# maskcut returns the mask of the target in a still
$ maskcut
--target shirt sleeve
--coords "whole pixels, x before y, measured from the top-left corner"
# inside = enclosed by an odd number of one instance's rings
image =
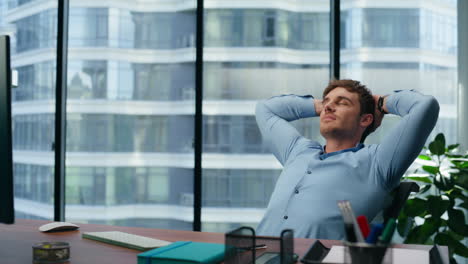
[[[429,135],[437,122],[439,111],[439,105],[436,99],[432,96],[421,94],[415,91],[406,90],[404,91],[399,91],[387,97],[386,104],[389,113],[401,116],[402,118],[396,126],[390,130],[382,142],[377,146],[373,164],[380,181],[385,189],[390,190],[398,186],[400,179],[411,164],[417,157],[420,153]]]
[[[271,151],[282,165],[286,163],[292,152],[294,147],[301,138],[303,138],[300,133],[288,122],[304,118],[317,116],[315,110],[314,101],[312,96],[282,95],[258,102],[256,106],[256,120],[265,143],[269,146]]]

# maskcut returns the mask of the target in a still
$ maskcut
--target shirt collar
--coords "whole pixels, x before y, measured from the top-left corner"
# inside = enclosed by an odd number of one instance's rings
[[[321,146],[321,151],[319,156],[320,160],[323,160],[331,156],[337,155],[342,153],[350,151],[355,152],[359,150],[364,147],[364,144],[362,143],[358,143],[356,146],[351,148],[345,149],[342,150],[329,153],[325,153],[325,151],[324,146]]]

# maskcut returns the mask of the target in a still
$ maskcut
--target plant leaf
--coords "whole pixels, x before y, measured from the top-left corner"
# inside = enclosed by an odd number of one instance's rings
[[[463,257],[468,257],[468,248],[464,245],[448,234],[444,233],[440,233],[435,236],[434,241],[436,244],[441,245],[445,245],[449,247],[449,250],[454,252],[454,253]]]
[[[413,227],[414,223],[414,219],[411,217],[404,216],[404,214],[400,214],[400,215],[398,218],[397,224],[397,228],[398,234],[402,237],[406,237],[406,236],[411,228]]]
[[[449,217],[447,223],[450,229],[459,234],[464,236],[468,236],[468,227],[465,223],[465,217],[463,211],[450,208],[448,210],[448,215]]]
[[[443,142],[439,137],[439,141],[438,138],[439,135],[437,135],[435,140],[429,144],[429,148],[430,152],[434,155],[438,155],[439,156],[444,154],[445,152],[445,139],[443,139]]]
[[[455,165],[455,168],[463,169],[468,167],[468,162],[467,162],[463,160],[450,160],[453,165]]]
[[[458,147],[460,144],[452,144],[447,147],[448,151],[450,151]]]
[[[409,233],[405,241],[405,243],[415,244],[426,244],[428,240],[439,228],[441,223],[441,219],[427,218],[423,224],[412,229]]]
[[[465,237],[450,230],[448,230],[447,233],[448,234],[453,238],[459,241],[463,240]]]
[[[427,172],[431,174],[436,175],[439,171],[439,167],[430,166],[426,165],[422,166],[422,169]]]
[[[468,197],[464,195],[462,191],[460,189],[456,188],[455,188],[450,191],[446,193],[450,199],[454,199],[456,198],[462,200],[463,203],[468,203]]]
[[[451,202],[447,200],[443,200],[440,196],[435,196],[431,195],[426,198],[428,199],[427,208],[428,212],[432,215],[433,218],[439,218],[448,208]]]
[[[423,225],[421,225],[422,227],[421,232],[426,236],[427,236],[426,240],[433,234],[437,231],[438,231],[441,225],[441,219],[435,218],[430,217],[430,218],[425,219],[425,221]]]
[[[446,140],[445,142],[445,137],[443,133],[438,133],[440,134],[437,134],[434,140],[434,141],[439,142],[441,143],[439,144],[442,144],[445,149]]]
[[[430,189],[432,185],[428,184],[429,185],[424,185],[426,186],[422,187],[419,193],[420,194],[422,194],[426,192]]]
[[[419,216],[426,212],[427,208],[427,204],[426,206],[427,201],[419,198],[408,199],[403,209],[404,214],[411,217]]]
[[[429,161],[433,159],[429,156],[427,155],[426,155],[419,155],[418,158],[424,160],[428,160]]]
[[[416,181],[420,182],[427,183],[431,184],[432,182],[430,178],[426,176],[427,177],[421,177],[407,176],[409,177],[405,177],[405,179],[410,179],[408,180]]]
[[[421,231],[421,226],[417,226],[411,230],[410,231],[408,235],[404,241],[405,244],[424,244],[425,242],[426,241],[422,241]]]
[[[463,156],[464,155],[456,154],[452,154],[446,153],[445,155],[450,158],[462,158]]]
[[[434,180],[434,185],[439,189],[447,192],[454,188],[455,185],[454,184],[453,180],[449,178],[442,178],[444,179],[439,178],[439,181],[436,177]],[[443,175],[442,177],[444,177]]]
[[[464,202],[459,205],[459,206],[467,210],[468,210],[468,203],[466,202]]]
[[[454,182],[455,184],[460,186],[464,188],[464,189],[468,189],[468,173],[455,173],[457,174],[453,174]]]

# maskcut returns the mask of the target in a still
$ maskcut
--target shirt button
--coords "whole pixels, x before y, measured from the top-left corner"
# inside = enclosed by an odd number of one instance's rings
[[[298,194],[299,192],[299,190],[297,189],[295,189],[295,193]]]
[[[282,218],[287,219],[288,219],[288,216],[286,215]]]
[[[311,171],[309,170],[308,169],[307,174],[311,174]]]

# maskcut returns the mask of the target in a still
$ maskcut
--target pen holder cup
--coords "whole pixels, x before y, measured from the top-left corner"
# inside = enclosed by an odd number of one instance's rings
[[[387,251],[388,245],[379,245],[363,243],[351,243],[344,241],[345,250],[344,259],[344,263],[357,264],[391,264],[392,262],[391,254],[386,255]]]

